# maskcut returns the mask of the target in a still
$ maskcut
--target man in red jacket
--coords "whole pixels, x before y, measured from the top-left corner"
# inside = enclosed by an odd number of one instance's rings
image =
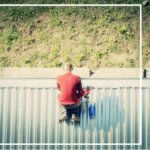
[[[73,68],[72,64],[68,63],[66,63],[65,65],[64,63],[63,69],[65,72],[65,74],[58,76],[57,81],[57,88],[59,89],[60,93],[58,97],[60,111],[59,116],[59,121],[63,121],[67,119],[74,119],[74,121],[80,121],[80,117],[81,101],[82,96],[87,96],[85,95],[89,94],[89,91],[84,91],[82,88],[81,80],[80,77],[73,74],[72,73]]]

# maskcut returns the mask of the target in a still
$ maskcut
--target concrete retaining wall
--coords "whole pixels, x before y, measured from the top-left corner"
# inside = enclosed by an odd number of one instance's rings
[[[0,71],[0,78],[55,78],[59,75],[63,74],[63,70],[60,68],[23,68],[10,67],[6,68],[1,68]],[[74,69],[73,73],[80,76],[82,78],[127,78],[125,79],[132,78],[140,78],[140,69],[138,68],[102,68],[93,72],[92,76],[91,73],[91,71],[87,68],[74,68]],[[142,68],[142,77],[150,78],[150,68],[146,68],[145,71]]]
[[[95,72],[91,77],[94,78],[140,78],[140,69],[138,68],[102,68],[96,71]]]
[[[60,68],[22,68],[11,67],[7,68],[1,68],[0,71],[0,78],[55,78],[59,75],[63,74],[63,70]],[[80,76],[82,78],[89,78],[90,74],[89,69],[87,68],[74,68],[73,73]]]

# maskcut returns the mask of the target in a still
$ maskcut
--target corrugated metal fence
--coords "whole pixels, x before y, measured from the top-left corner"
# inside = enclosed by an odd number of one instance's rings
[[[89,101],[96,104],[96,118],[90,120],[88,113],[88,103],[86,99],[82,98],[81,125],[74,125],[65,122],[61,124],[58,121],[58,110],[56,82],[54,79],[0,79],[0,140],[1,148],[6,149],[6,148],[17,149],[29,149],[33,148],[40,149],[58,149],[62,148],[65,149],[91,149],[89,148],[97,149],[146,149],[150,148],[150,142],[147,141],[150,137],[150,80],[143,80],[142,95],[142,102],[140,96],[139,79],[83,79],[82,82],[84,87],[89,85],[94,87],[91,92]],[[142,146],[140,146],[140,142],[142,142]],[[9,143],[15,143],[12,145]],[[25,144],[28,143],[28,146]]]

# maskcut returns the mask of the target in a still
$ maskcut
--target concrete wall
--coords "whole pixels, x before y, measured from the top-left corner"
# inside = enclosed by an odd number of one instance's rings
[[[146,72],[147,78],[150,78],[150,68],[146,68]]]
[[[95,78],[140,78],[140,69],[138,68],[102,68],[100,69],[95,71],[95,73],[90,77]]]
[[[1,68],[0,71],[0,78],[55,78],[59,75],[63,74],[63,70],[60,68],[22,68],[11,67],[7,68]],[[73,73],[80,76],[82,78],[127,78],[125,79],[132,78],[140,78],[140,69],[138,68],[102,68],[92,72],[94,73],[91,76],[91,71],[87,68],[74,68]],[[149,78],[150,78],[150,68],[146,68],[146,77]],[[144,74],[144,69],[142,69],[142,78]]]
[[[1,68],[0,71],[0,78],[55,78],[59,75],[63,74],[63,70],[60,68],[22,68],[11,67],[7,68]],[[87,68],[74,68],[73,73],[78,75],[82,78],[88,78],[90,76],[89,69]]]

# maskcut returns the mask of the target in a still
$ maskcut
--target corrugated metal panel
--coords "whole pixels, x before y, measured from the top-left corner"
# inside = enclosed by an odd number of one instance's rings
[[[76,125],[68,124],[65,122],[61,124],[58,123],[58,114],[57,91],[55,87],[55,80],[29,79],[2,79],[0,82],[0,143],[46,143],[48,146],[1,146],[1,148],[16,148],[18,149],[31,148],[42,149],[51,148],[75,149],[73,148],[82,149],[96,148],[105,149],[136,149],[141,148],[143,149],[150,148],[150,143],[147,141],[150,137],[150,116],[150,80],[143,80],[142,105],[143,106],[142,113],[142,134],[140,138],[140,105],[141,107],[139,91],[139,80],[105,80],[91,79],[82,81],[84,87],[88,85],[95,87],[90,94],[90,101],[96,104],[96,119],[90,119],[88,113],[88,102],[83,98],[82,102],[81,125]],[[139,144],[142,137],[142,147],[138,145],[126,145],[123,143],[133,144],[131,143]],[[123,145],[104,145],[109,143],[120,143]],[[88,143],[92,144],[94,143],[101,144],[103,145],[88,145]],[[63,143],[68,143],[71,145],[63,145]],[[59,143],[61,144],[58,146],[54,144]],[[80,143],[86,144],[84,146]]]

